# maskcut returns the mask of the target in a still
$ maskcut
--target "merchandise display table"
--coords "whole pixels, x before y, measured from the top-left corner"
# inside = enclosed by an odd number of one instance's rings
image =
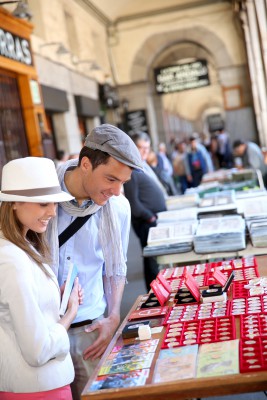
[[[91,384],[96,378],[102,365],[104,364],[115,345],[119,345],[133,343],[134,339],[122,339],[121,333],[128,320],[130,314],[135,311],[143,296],[139,296],[125,319],[116,333],[85,388],[82,395],[82,399],[95,400],[109,400],[116,399],[139,400],[143,399],[150,400],[172,400],[207,397],[253,392],[257,392],[267,390],[267,371],[253,372],[203,378],[176,380],[164,383],[152,383],[152,378],[155,368],[157,357],[160,351],[160,345],[158,346],[154,356],[152,364],[149,370],[149,376],[144,386],[125,387],[110,389],[103,389],[95,391],[90,391]],[[267,276],[267,256],[257,256],[258,269],[260,276]],[[152,334],[152,339],[159,339],[161,344],[165,332],[165,328],[160,333]],[[237,338],[240,338],[239,322],[237,322]],[[236,321],[240,320],[236,317]]]

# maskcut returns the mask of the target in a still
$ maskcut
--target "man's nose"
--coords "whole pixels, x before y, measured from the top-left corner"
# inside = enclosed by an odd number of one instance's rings
[[[121,194],[122,185],[123,184],[119,183],[117,185],[113,187],[112,191],[113,195],[118,196]]]

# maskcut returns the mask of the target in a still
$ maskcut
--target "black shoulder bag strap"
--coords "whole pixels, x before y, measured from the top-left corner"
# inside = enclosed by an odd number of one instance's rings
[[[60,247],[71,237],[80,229],[93,214],[91,214],[81,217],[77,217],[58,237],[59,243],[59,247]]]

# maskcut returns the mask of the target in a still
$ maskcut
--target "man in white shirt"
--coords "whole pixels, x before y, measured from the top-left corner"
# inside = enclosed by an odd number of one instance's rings
[[[75,370],[75,378],[72,388],[73,399],[78,400],[91,374],[114,334],[120,321],[120,306],[126,278],[126,257],[128,245],[130,226],[130,207],[128,201],[121,193],[121,188],[124,183],[130,180],[133,168],[142,170],[142,162],[139,151],[128,135],[116,127],[108,124],[104,124],[92,130],[87,137],[78,159],[71,160],[58,168],[58,174],[61,187],[71,194],[75,199],[59,207],[58,212],[57,230],[60,235],[76,218],[87,217],[86,223],[59,248],[59,268],[57,272],[59,283],[62,284],[66,279],[69,263],[76,263],[78,270],[79,281],[84,290],[84,300],[78,311],[76,319],[69,330],[70,348]],[[107,316],[103,316],[107,307]],[[55,231],[52,226],[51,232]]]

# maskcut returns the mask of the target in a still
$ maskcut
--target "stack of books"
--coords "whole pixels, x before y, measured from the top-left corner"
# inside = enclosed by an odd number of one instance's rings
[[[267,247],[267,196],[260,196],[256,198],[258,199],[253,198],[243,199],[240,206],[243,212],[246,223],[249,233],[252,244],[255,247]]]
[[[188,194],[172,196],[171,196],[166,199],[166,204],[167,210],[171,211],[172,210],[185,209],[183,208],[193,207],[197,205],[199,201],[199,197],[197,193],[191,193],[193,194]]]
[[[224,191],[211,193],[206,193],[199,203],[198,218],[206,217],[231,215],[233,214],[237,214],[237,206],[235,193],[232,189],[228,191]]]
[[[194,248],[196,253],[205,254],[217,252],[237,251],[246,248],[245,233],[245,221],[241,216],[237,215],[203,219],[200,220],[194,239]]]
[[[198,211],[197,207],[191,207],[193,208],[188,208],[181,210],[169,211],[161,212],[157,214],[158,220],[157,219],[158,225],[163,224],[170,224],[179,223],[184,221],[193,222],[197,223],[197,211]]]
[[[143,253],[144,256],[155,256],[169,254],[181,253],[191,251],[193,247],[193,237],[197,227],[196,222],[191,223],[189,222],[182,222],[178,224],[173,224],[169,225],[165,224],[150,228],[148,237],[147,246],[144,248]]]

